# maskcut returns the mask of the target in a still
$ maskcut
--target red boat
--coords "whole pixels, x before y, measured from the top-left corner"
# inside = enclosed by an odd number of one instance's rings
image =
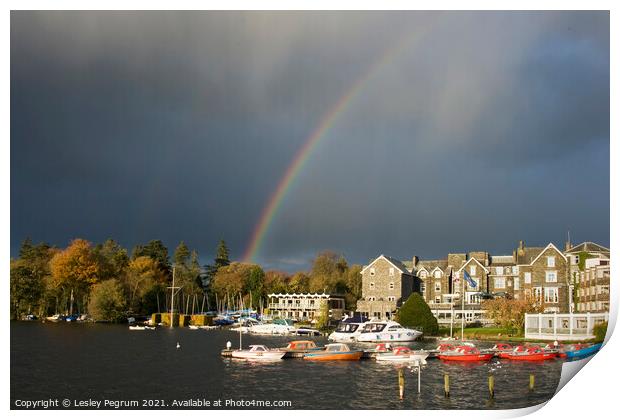
[[[499,353],[499,357],[501,358],[508,359],[511,354],[520,353],[524,353],[527,351],[527,347],[522,345],[518,345],[520,346],[513,347],[512,350]]]
[[[558,356],[557,352],[546,352],[538,346],[533,346],[525,349],[525,351],[515,351],[508,353],[506,357],[510,360],[537,361],[543,361],[553,359]]]
[[[440,353],[437,357],[441,360],[448,361],[471,362],[480,362],[489,361],[493,357],[493,353],[481,353],[477,348],[468,346],[458,346],[455,350],[451,350]]]

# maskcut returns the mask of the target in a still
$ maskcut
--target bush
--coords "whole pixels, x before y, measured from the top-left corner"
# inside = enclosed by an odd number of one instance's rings
[[[90,314],[95,321],[109,321],[116,322],[122,320],[126,303],[122,287],[119,281],[114,279],[109,279],[93,286],[90,297],[89,308]]]
[[[424,300],[421,295],[417,293],[413,293],[408,299],[400,308],[397,314],[397,319],[403,326],[416,328],[420,328],[425,335],[437,335],[439,329],[437,320],[431,311],[429,306]]]
[[[608,322],[601,322],[603,323],[596,324],[593,329],[593,330],[595,337],[596,342],[603,342],[605,338],[607,329],[608,327]]]

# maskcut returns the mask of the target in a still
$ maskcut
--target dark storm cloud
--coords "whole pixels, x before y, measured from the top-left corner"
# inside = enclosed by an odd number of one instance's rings
[[[314,152],[280,208],[261,251],[260,263],[287,268],[303,265],[320,249],[332,248],[361,263],[381,252],[408,259],[414,254],[431,257],[476,248],[508,253],[518,238],[533,244],[561,242],[568,228],[577,239],[609,243],[609,15],[603,12],[410,13],[124,12],[13,12],[11,16],[11,249],[27,236],[64,246],[71,237],[84,237],[97,242],[113,236],[126,246],[161,237],[171,248],[182,239],[208,258],[220,237],[228,240],[236,258],[243,252],[261,211],[296,152],[333,103],[385,53],[406,38],[406,46],[372,76]]]

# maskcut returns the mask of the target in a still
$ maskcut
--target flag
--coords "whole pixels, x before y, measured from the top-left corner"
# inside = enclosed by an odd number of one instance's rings
[[[469,273],[465,270],[463,270],[463,275],[465,280],[468,282],[469,286],[473,288],[477,287],[477,283],[470,277]]]

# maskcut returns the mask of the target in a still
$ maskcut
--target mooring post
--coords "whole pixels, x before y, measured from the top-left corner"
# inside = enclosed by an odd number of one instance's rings
[[[418,362],[418,394],[420,394],[421,390],[421,372],[422,366],[420,362]]]
[[[535,376],[534,374],[530,374],[529,377],[529,390],[532,391],[534,390],[535,382]]]
[[[399,369],[398,373],[399,393],[400,399],[403,400],[404,394],[404,388],[405,382],[403,369]]]
[[[493,375],[489,375],[488,380],[488,385],[490,398],[494,398],[494,377]]]
[[[449,397],[450,393],[450,379],[448,374],[444,374],[444,395],[447,397]]]

